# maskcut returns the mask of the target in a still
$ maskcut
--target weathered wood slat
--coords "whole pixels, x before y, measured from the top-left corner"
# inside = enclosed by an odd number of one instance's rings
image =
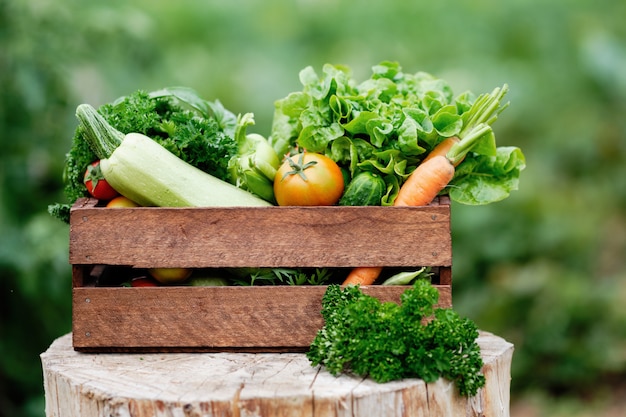
[[[323,324],[323,319],[320,313],[325,286],[268,286],[264,287],[170,287],[148,288],[73,288],[73,341],[75,349],[85,351],[205,351],[226,350],[249,351],[305,351]],[[399,302],[400,293],[408,287],[388,286],[363,287],[363,291],[383,301]],[[450,286],[441,286],[439,305],[451,306]]]
[[[137,267],[287,267],[414,266],[450,266],[452,262],[449,206],[443,203],[422,207],[272,207],[244,208],[233,207],[219,208],[142,208],[108,209],[94,206],[93,200],[83,200],[74,206],[71,213],[70,244],[70,264],[85,264],[131,265]]]
[[[343,375],[335,378],[322,368],[312,366],[302,353],[264,354],[221,353],[123,354],[86,354],[72,350],[70,334],[59,338],[41,356],[43,370],[47,417],[103,417],[116,416],[139,417],[190,416],[205,417],[373,417],[509,417],[510,368],[514,347],[504,339],[482,331],[477,341],[482,351],[486,384],[474,398],[460,397],[451,382],[441,379],[429,385],[418,379],[408,379],[381,384],[362,378]]]

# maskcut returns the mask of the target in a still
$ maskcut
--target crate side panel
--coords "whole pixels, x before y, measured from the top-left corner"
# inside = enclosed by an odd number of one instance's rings
[[[260,289],[228,287],[219,289],[208,287],[193,288],[171,287],[167,288],[100,288],[96,289],[82,288],[74,290],[74,341],[80,346],[108,346],[145,347],[176,346],[205,346],[210,347],[231,346],[276,345],[297,346],[311,341],[309,326],[321,326],[321,318],[316,316],[319,310],[311,301],[321,297],[320,288],[315,288],[303,295],[298,303],[288,303],[282,288],[278,288],[273,293]]]
[[[208,349],[235,348],[261,350],[275,348],[307,348],[324,322],[319,311],[326,286],[312,286],[294,287],[281,286],[277,287],[190,287],[130,288],[73,288],[73,336],[75,349],[116,349],[127,350],[156,349],[174,350],[178,348],[203,350]],[[371,286],[362,288],[365,292],[385,301],[399,302],[400,294],[408,287],[394,286]],[[450,287],[438,286],[441,307],[449,307],[451,303]]]
[[[149,208],[111,209],[92,207],[79,207],[72,210],[70,233],[70,264],[95,264],[128,265],[139,267],[289,267],[414,266],[450,266],[452,259],[450,224],[450,209],[448,205],[434,205],[423,207],[302,207],[226,208]]]

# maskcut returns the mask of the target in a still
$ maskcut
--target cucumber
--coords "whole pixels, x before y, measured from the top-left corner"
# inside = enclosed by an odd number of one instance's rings
[[[77,108],[77,116],[84,130],[87,139],[100,160],[100,167],[105,178],[116,191],[142,206],[179,207],[242,206],[272,206],[269,202],[259,198],[248,192],[204,172],[179,158],[148,137],[138,133],[131,133],[124,135],[112,128],[93,107],[83,104]]]
[[[386,191],[386,185],[384,179],[380,176],[371,172],[361,172],[352,179],[348,185],[342,197],[339,202],[339,205],[346,206],[362,206],[381,205],[381,200]]]

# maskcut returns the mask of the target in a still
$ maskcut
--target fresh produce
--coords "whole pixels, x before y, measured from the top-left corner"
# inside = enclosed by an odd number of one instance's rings
[[[104,177],[100,168],[100,161],[95,161],[87,166],[84,176],[84,183],[90,195],[95,198],[101,200],[111,200],[120,194],[112,187],[108,183]]]
[[[229,163],[238,153],[238,146],[235,137],[238,119],[235,115],[224,108],[220,102],[203,100],[192,89],[181,87],[167,88],[152,92],[137,91],[114,102],[102,106],[97,110],[114,128],[123,133],[141,133],[149,137],[183,160],[205,172],[225,181],[236,184],[238,178],[233,178]],[[79,125],[75,132],[70,150],[67,154],[64,172],[64,191],[68,202],[50,205],[48,209],[52,215],[69,223],[69,209],[78,198],[89,196],[83,182],[83,176],[86,166],[98,158],[85,139],[83,130]]]
[[[371,78],[357,84],[348,67],[325,65],[320,78],[310,66],[299,73],[303,89],[277,101],[271,135],[268,139],[246,130],[255,123],[252,112],[236,116],[218,103],[204,100],[188,88],[169,88],[149,93],[137,92],[96,110],[88,105],[80,105],[76,112],[80,122],[66,164],[67,194],[71,202],[87,193],[87,187],[76,187],[77,169],[97,160],[104,179],[127,200],[114,199],[109,206],[216,206],[317,205],[426,205],[439,193],[448,193],[452,200],[468,204],[486,204],[506,198],[517,186],[519,175],[525,165],[524,154],[516,147],[497,147],[492,125],[508,104],[502,101],[508,90],[507,85],[477,97],[469,92],[454,96],[448,83],[427,73],[404,74],[397,63],[383,62],[373,67]],[[353,268],[344,284],[372,285],[382,272],[382,268]],[[260,268],[250,282],[274,281],[280,283],[282,275],[276,270],[273,278]],[[66,205],[50,209],[63,217],[68,214]],[[299,277],[285,279],[292,282],[303,280]]]
[[[266,206],[271,204],[248,192],[210,175],[185,162],[151,139],[139,133],[122,134],[107,123],[91,105],[83,104],[78,106],[76,114],[86,139],[100,160],[100,165],[105,178],[118,192],[142,206],[178,207],[189,206],[201,207],[206,206]]]
[[[339,202],[339,205],[348,206],[369,206],[380,205],[382,199],[386,191],[386,183],[380,175],[370,172],[365,171],[358,174],[352,179],[346,188]]]
[[[422,164],[433,158],[437,156],[446,156],[450,149],[454,146],[460,142],[460,138],[455,136],[444,139],[435,146],[421,162]],[[462,155],[462,157],[456,159],[454,166],[458,166],[463,160],[465,155]]]
[[[236,186],[249,191],[270,202],[275,202],[273,185],[276,172],[281,163],[280,159],[266,138],[258,134],[246,134],[247,126],[254,124],[254,120],[251,113],[247,113],[237,119],[237,127],[234,135],[238,148],[237,154],[230,159],[229,164],[229,171]]]
[[[230,283],[226,278],[217,276],[196,276],[194,273],[187,281],[187,285],[192,286],[228,286]]]
[[[456,137],[446,139],[433,149],[434,155],[424,159],[403,183],[394,201],[394,206],[421,206],[429,204],[455,177],[455,169],[471,150],[479,146],[487,146],[481,142],[486,137],[489,142],[494,143],[492,130],[489,124],[503,108],[499,103],[509,88],[505,85],[502,89],[497,88],[490,94],[479,97],[465,114],[464,127]],[[370,285],[374,283],[383,269],[379,267],[358,267],[353,269],[345,280],[343,285]]]
[[[375,267],[356,267],[351,270],[346,278],[343,283],[343,285],[372,285],[380,275],[384,268],[380,266]]]
[[[155,287],[159,286],[159,283],[154,279],[152,277],[142,276],[143,277],[139,277],[133,278],[130,282],[130,286],[133,287],[137,288],[142,287]]]
[[[440,293],[428,282],[421,279],[401,295],[401,304],[385,303],[365,294],[356,286],[341,287],[337,285],[329,285],[322,300],[322,313],[325,323],[314,339],[306,355],[313,366],[322,365],[333,375],[349,372],[362,376],[368,376],[379,383],[406,378],[420,378],[429,383],[443,377],[455,383],[461,395],[472,396],[485,384],[485,377],[480,373],[483,363],[477,343],[478,331],[476,324],[468,319],[460,317],[454,310],[435,308]]]
[[[161,284],[169,285],[181,283],[186,281],[192,274],[193,270],[188,268],[149,268],[148,272],[155,280]]]
[[[106,205],[107,208],[119,208],[140,207],[138,206],[140,205],[135,202],[124,196],[120,195],[121,196],[116,197],[109,201]]]
[[[238,285],[246,286],[261,285],[321,285],[328,284],[333,277],[333,270],[329,268],[234,268],[229,271],[233,276],[232,282]]]
[[[429,204],[435,198],[439,192],[445,188],[453,178],[455,172],[454,165],[444,156],[435,156],[417,167],[401,187],[394,203],[395,206],[421,206]]]
[[[359,83],[353,78],[350,69],[344,66],[325,65],[321,77],[310,66],[299,72],[303,90],[294,92],[276,102],[270,142],[280,156],[297,147],[328,156],[349,172],[351,180],[363,170],[383,176],[388,189],[379,204],[392,205],[403,183],[424,158],[441,142],[450,137],[464,138],[482,132],[464,156],[446,190],[452,200],[466,204],[486,204],[501,200],[516,188],[520,172],[524,167],[524,156],[518,148],[496,148],[495,136],[490,127],[508,104],[500,105],[500,100],[506,91],[506,87],[476,98],[470,91],[454,96],[451,88],[445,81],[423,72],[408,74],[395,62],[383,62],[373,67],[371,78]]]
[[[309,152],[303,152],[296,155],[288,156],[278,170],[274,180],[274,195],[279,206],[327,206],[336,204],[342,196],[344,189],[344,180],[342,172],[338,165],[331,159],[323,155]]]
[[[419,279],[424,279],[430,281],[431,275],[430,268],[424,267],[414,271],[403,271],[395,274],[385,280],[381,285],[410,285]]]

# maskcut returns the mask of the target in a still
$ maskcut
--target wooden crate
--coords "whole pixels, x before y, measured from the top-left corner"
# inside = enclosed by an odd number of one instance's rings
[[[75,350],[99,352],[124,351],[236,351],[265,352],[306,350],[323,324],[320,309],[325,286],[237,286],[215,287],[170,286],[143,288],[97,286],[93,278],[105,270],[121,273],[132,268],[170,267],[209,268],[236,267],[327,267],[348,269],[355,266],[379,266],[403,268],[429,266],[438,272],[433,282],[440,293],[439,306],[451,307],[451,264],[450,203],[448,197],[441,197],[426,207],[350,207],[160,208],[150,207],[110,209],[98,207],[96,199],[80,199],[71,209],[69,257],[73,272],[73,345]],[[400,294],[408,287],[372,285],[362,289],[366,292],[384,301],[399,301]]]

